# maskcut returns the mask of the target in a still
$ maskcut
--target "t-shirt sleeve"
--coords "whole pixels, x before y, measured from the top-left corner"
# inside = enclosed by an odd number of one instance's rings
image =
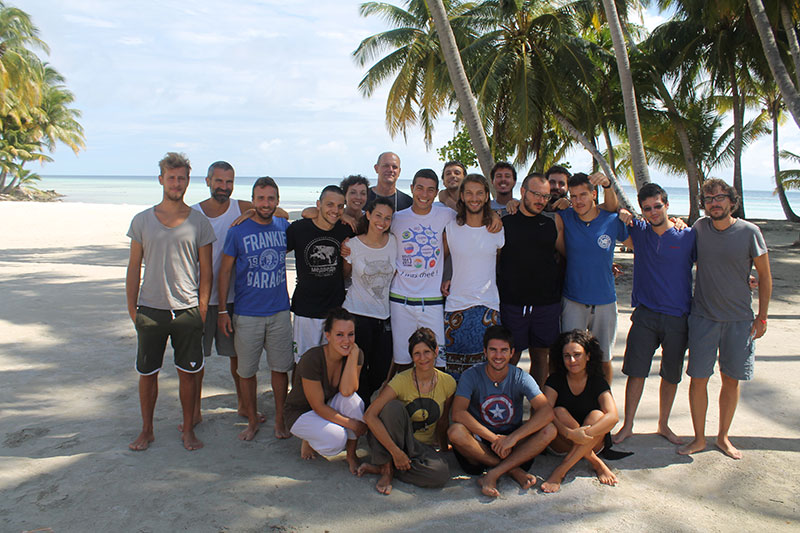
[[[323,379],[323,371],[322,359],[324,358],[324,354],[319,354],[315,347],[303,354],[298,364],[296,371],[301,378],[322,383]]]
[[[518,372],[520,383],[522,387],[523,393],[529,401],[540,394],[542,393],[536,382],[531,375],[525,372],[521,371]]]
[[[593,396],[598,399],[603,392],[612,390],[604,378],[600,376],[595,376],[592,383],[593,389]]]
[[[136,215],[132,220],[128,231],[127,236],[133,240],[141,244],[143,243],[142,232],[143,223],[143,219],[140,215]]]
[[[495,234],[496,244],[497,249],[499,249],[503,247],[505,243],[504,228],[502,228],[499,232]]]
[[[464,398],[471,399],[472,393],[476,386],[475,376],[476,372],[473,370],[477,367],[472,367],[463,373],[460,380],[459,380],[455,394]]]
[[[192,214],[197,218],[198,229],[197,244],[198,248],[204,246],[211,244],[217,240],[214,230],[207,218],[199,213],[193,210]]]
[[[402,399],[408,394],[409,390],[409,377],[406,372],[402,372],[397,374],[389,381],[388,385],[395,393],[398,399]]]
[[[558,393],[559,391],[557,376],[557,374],[550,374],[546,380],[545,385],[546,387],[550,387]]]
[[[617,228],[617,234],[616,239],[620,242],[624,241],[628,238],[629,234],[628,230],[628,226],[621,221],[615,213]]]
[[[457,385],[455,379],[450,375],[443,372],[438,375],[443,379],[444,389],[446,398],[448,398],[454,394],[456,390]]]
[[[293,222],[287,227],[286,232],[286,236],[287,252],[291,251],[295,249],[295,240],[296,222]]]
[[[753,233],[753,237],[751,240],[750,250],[750,254],[751,258],[755,258],[765,254],[768,252],[767,246],[763,237],[762,233],[758,227],[756,227]]]
[[[224,244],[223,249],[224,254],[235,258],[238,254],[237,246],[236,244],[238,241],[238,234],[237,227],[231,228],[227,233]]]

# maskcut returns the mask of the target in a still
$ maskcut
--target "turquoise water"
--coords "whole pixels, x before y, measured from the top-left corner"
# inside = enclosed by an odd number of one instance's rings
[[[41,189],[52,189],[66,196],[64,202],[145,205],[157,204],[161,199],[162,191],[156,177],[134,176],[43,176],[37,187]],[[280,189],[281,205],[286,210],[296,210],[314,204],[322,188],[332,183],[338,184],[341,178],[298,177],[288,178],[275,177]],[[774,219],[780,220],[785,219],[778,198],[771,191],[746,190],[744,195],[747,218]],[[666,186],[670,201],[670,213],[685,215],[689,212],[688,189]],[[185,200],[191,204],[204,200],[210,195],[203,178],[192,178]],[[236,177],[234,198],[250,199],[252,185],[257,177]],[[788,197],[796,211],[800,210],[800,191],[788,191]],[[400,179],[398,185],[399,190],[409,191],[411,179]],[[623,185],[629,197],[635,204],[635,189],[628,185]],[[519,197],[518,190],[514,197]]]

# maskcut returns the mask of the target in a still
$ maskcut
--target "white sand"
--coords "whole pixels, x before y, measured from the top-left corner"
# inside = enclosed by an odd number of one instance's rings
[[[155,418],[156,440],[147,452],[130,452],[126,445],[139,433],[140,421],[134,359],[136,341],[125,307],[124,278],[128,246],[125,235],[130,219],[142,207],[75,204],[1,203],[0,212],[0,531],[15,532],[48,528],[60,532],[107,531],[357,531],[434,530],[679,531],[797,531],[800,512],[800,386],[800,348],[797,341],[800,295],[800,252],[785,247],[797,237],[798,226],[773,222],[765,230],[776,284],[767,336],[758,343],[755,380],[744,385],[732,431],[733,441],[746,455],[736,462],[713,449],[686,458],[676,454],[674,446],[653,434],[657,415],[658,363],[654,364],[637,417],[636,435],[618,447],[636,454],[610,464],[621,480],[615,489],[600,485],[583,462],[566,477],[561,493],[546,496],[534,489],[523,493],[511,479],[500,482],[501,498],[495,502],[479,494],[474,479],[462,475],[452,460],[453,480],[442,490],[425,490],[397,482],[388,498],[373,491],[375,478],[352,478],[342,460],[301,461],[298,440],[278,441],[271,436],[272,396],[268,390],[259,396],[260,409],[268,414],[268,422],[252,443],[236,440],[244,421],[235,414],[235,398],[226,360],[213,356],[207,363],[202,422],[197,431],[206,448],[189,453],[182,448],[176,426],[180,418],[175,371],[166,364]],[[618,254],[628,273],[620,285],[620,326],[615,355],[614,393],[621,412],[625,381],[619,371],[629,319],[630,255]],[[671,426],[684,437],[692,432],[687,399],[688,379],[680,384]],[[716,432],[719,375],[711,379],[708,436]],[[545,478],[559,461],[553,457],[537,458],[531,472]],[[268,374],[262,371],[261,392],[268,388]]]

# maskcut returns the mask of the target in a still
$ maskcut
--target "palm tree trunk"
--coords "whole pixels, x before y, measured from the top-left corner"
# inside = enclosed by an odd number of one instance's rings
[[[605,143],[606,143],[609,161],[612,168],[616,168],[616,166],[614,150],[609,131],[605,120],[601,118],[601,130],[602,128]]]
[[[559,113],[555,111],[554,116],[561,126],[591,154],[594,160],[603,170],[609,178],[612,186],[619,199],[620,206],[625,208],[633,213],[637,212],[631,203],[626,194],[619,184],[617,177],[613,170],[593,143],[588,139],[565,117]]]
[[[732,102],[734,129],[733,184],[740,196],[740,205],[733,214],[737,218],[745,218],[744,197],[742,180],[741,165],[743,126],[743,103],[744,99],[740,96],[738,83],[733,59],[729,59],[729,70],[731,78]]]
[[[493,157],[477,109],[476,102],[466,75],[453,33],[442,0],[428,0],[427,3],[433,18],[451,81],[474,148],[484,175],[488,177],[494,164]]]
[[[769,109],[772,120],[773,132],[772,136],[773,146],[773,160],[776,189],[782,208],[787,220],[793,222],[800,222],[800,217],[794,213],[789,203],[782,183],[779,177],[780,173],[779,138],[778,133],[778,122],[780,106],[780,100],[779,98],[772,101]]]
[[[631,152],[631,158],[637,190],[650,181],[638,115],[637,104],[626,46],[623,39],[621,26],[614,0],[603,0],[603,6],[609,26],[616,58],[622,91],[627,130]]]
[[[800,94],[794,86],[787,70],[780,56],[770,23],[761,0],[748,0],[753,19],[762,44],[765,56],[777,85],[786,104],[796,123],[800,128]]]
[[[786,33],[793,61],[796,80],[796,86],[799,91],[800,89],[800,47],[791,14],[785,2],[780,2],[780,13],[784,29]]]

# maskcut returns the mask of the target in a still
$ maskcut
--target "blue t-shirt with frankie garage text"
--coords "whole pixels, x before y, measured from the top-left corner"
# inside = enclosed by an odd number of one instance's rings
[[[232,227],[228,232],[223,250],[224,254],[235,258],[235,282],[234,311],[237,315],[248,316],[268,316],[289,309],[289,299],[286,278],[286,230],[289,224],[286,219],[273,217],[271,224],[263,225],[249,219],[237,226]]]

